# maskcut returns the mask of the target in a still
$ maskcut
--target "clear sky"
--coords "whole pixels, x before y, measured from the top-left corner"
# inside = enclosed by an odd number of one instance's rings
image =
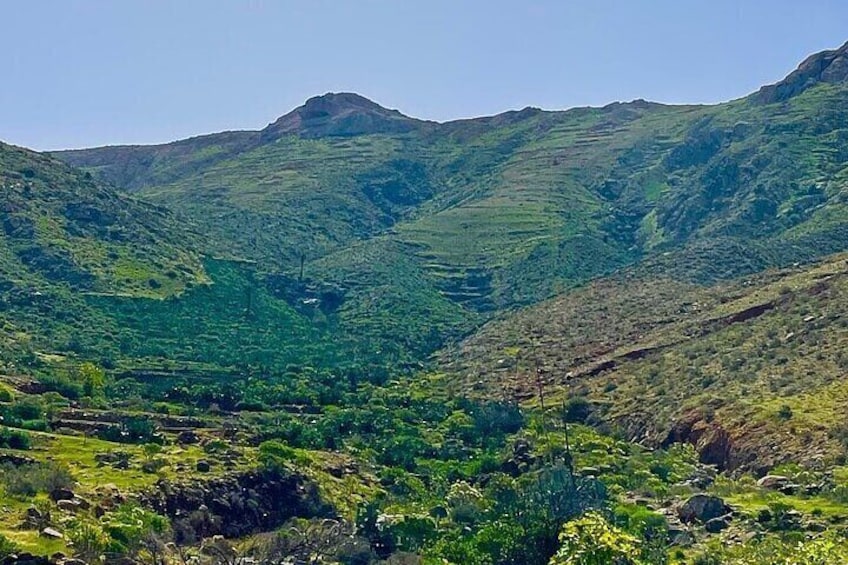
[[[710,103],[740,97],[787,74],[807,55],[848,41],[848,1],[842,0],[392,0],[0,0],[0,140],[43,150],[112,144],[161,142],[228,129],[258,129],[314,95],[332,91],[353,91],[412,116],[440,121],[491,114],[527,106],[557,109],[641,98],[664,102]]]

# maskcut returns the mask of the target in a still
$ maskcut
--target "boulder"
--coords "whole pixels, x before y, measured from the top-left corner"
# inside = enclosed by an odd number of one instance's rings
[[[705,494],[696,494],[689,498],[688,500],[678,507],[677,513],[682,522],[687,523],[691,523],[697,521],[704,523],[712,519],[723,516],[731,512],[731,508],[719,497]]]
[[[686,547],[692,546],[695,542],[694,535],[688,530],[682,527],[670,527],[668,531],[668,543],[673,546]]]
[[[723,516],[715,518],[708,520],[705,524],[705,528],[707,532],[712,533],[718,533],[722,531],[730,526],[728,516]]]
[[[190,444],[197,444],[200,440],[196,433],[192,430],[184,430],[178,434],[176,439],[178,443],[183,445]]]
[[[26,522],[37,523],[44,519],[43,513],[37,508],[31,505],[26,511]]]
[[[827,525],[823,523],[814,521],[807,522],[804,526],[807,531],[819,533],[823,532],[827,530]]]
[[[767,475],[757,480],[757,486],[768,489],[779,490],[781,489],[790,483],[790,479],[788,477],[780,475]]]
[[[81,509],[79,502],[75,500],[65,500],[63,499],[56,502],[58,508],[63,511],[74,513]]]
[[[196,464],[196,468],[198,472],[202,472],[205,473],[210,471],[211,467],[210,463],[208,461],[204,460],[199,460]]]
[[[75,498],[75,494],[69,489],[61,488],[57,488],[50,492],[50,498],[54,501],[67,500],[71,500]]]
[[[48,557],[44,556],[36,556],[27,552],[26,552],[15,555],[10,555],[1,560],[2,565],[51,565]]]
[[[665,448],[675,443],[688,443],[694,446],[699,455],[699,462],[709,465],[715,465],[720,471],[729,468],[733,451],[733,446],[730,436],[721,425],[714,421],[707,421],[702,413],[695,411],[684,416],[674,425],[660,446]]]
[[[55,539],[63,539],[64,537],[62,533],[57,530],[53,528],[48,527],[41,530],[40,535],[44,537]]]

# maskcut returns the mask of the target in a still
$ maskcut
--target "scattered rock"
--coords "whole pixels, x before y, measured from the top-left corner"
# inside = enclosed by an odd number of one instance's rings
[[[183,445],[190,444],[194,444],[199,443],[200,439],[197,435],[193,430],[184,430],[178,434],[176,439],[178,443]]]
[[[317,487],[301,475],[275,470],[257,470],[225,477],[210,479],[193,479],[177,484],[161,478],[155,488],[141,496],[139,502],[144,506],[169,517],[178,526],[187,522],[187,517],[196,511],[204,515],[201,534],[206,537],[221,533],[229,538],[243,537],[255,532],[275,529],[292,517],[308,517],[327,516],[331,511],[318,496]],[[176,535],[175,543],[181,543],[185,540]],[[175,534],[179,533],[179,528],[175,526]]]
[[[695,521],[699,521],[705,523],[711,519],[721,517],[731,512],[731,508],[720,498],[715,496],[703,494],[696,494],[690,498],[677,509],[677,513],[680,519],[685,523],[690,523]]]
[[[784,531],[802,530],[803,514],[795,509],[784,512],[776,517],[777,528]]]
[[[757,486],[768,489],[779,490],[791,482],[788,477],[780,475],[767,475],[757,480]]]
[[[670,545],[684,547],[689,547],[695,543],[694,535],[688,530],[684,528],[669,528],[668,533],[668,541]]]
[[[75,494],[71,490],[62,488],[57,488],[50,492],[50,498],[54,501],[67,500],[71,500],[75,498]]]
[[[36,556],[27,552],[26,552],[15,555],[10,555],[1,560],[0,564],[5,565],[50,565],[50,560],[45,556]]]
[[[40,535],[44,537],[55,539],[64,539],[63,534],[57,530],[53,528],[48,527],[41,530]]]
[[[805,530],[812,532],[823,532],[827,530],[827,525],[820,522],[811,521],[805,525]]]
[[[707,532],[712,533],[718,533],[729,527],[730,525],[728,516],[723,516],[708,520],[705,524],[705,528]]]
[[[60,510],[68,512],[75,513],[81,509],[78,501],[74,500],[57,500],[57,506]]]
[[[38,530],[50,523],[50,511],[42,511],[32,505],[26,511],[24,515],[23,521],[20,525],[21,529]],[[4,507],[3,512],[9,512],[9,509]]]

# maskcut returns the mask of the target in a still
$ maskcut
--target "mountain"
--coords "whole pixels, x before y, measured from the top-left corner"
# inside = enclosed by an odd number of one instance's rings
[[[491,117],[440,124],[415,120],[353,94],[329,94],[312,99],[259,132],[228,132],[153,147],[112,147],[55,153],[59,157],[99,178],[188,218],[204,236],[204,252],[218,257],[257,262],[259,272],[296,277],[305,259],[304,273],[315,283],[339,288],[345,298],[331,317],[344,332],[365,332],[378,340],[415,348],[422,328],[435,328],[425,342],[434,344],[467,331],[499,311],[533,303],[629,265],[660,257],[691,282],[706,283],[816,258],[848,247],[845,225],[846,134],[848,89],[837,71],[844,49],[814,56],[778,85],[804,83],[791,97],[771,104],[767,89],[735,101],[712,106],[671,106],[640,101],[552,113],[532,108]]]
[[[695,289],[776,268],[805,263],[848,249],[846,218],[848,195],[848,86],[841,70],[846,47],[812,56],[784,80],[742,99],[711,106],[672,106],[640,101],[557,112],[529,108],[496,116],[440,124],[412,119],[352,93],[330,94],[313,98],[259,132],[226,132],[153,147],[108,147],[55,154],[96,177],[182,215],[202,234],[202,251],[231,265],[242,282],[284,302],[308,337],[315,327],[337,343],[348,343],[363,356],[414,362],[493,318],[557,295],[579,296],[568,291],[617,272],[638,272],[640,284],[662,288],[668,278]],[[320,317],[304,316],[303,301],[320,305]],[[664,311],[662,304],[651,303],[645,317]],[[169,351],[174,341],[165,341],[159,351]]]
[[[843,377],[846,361],[843,353],[846,326],[842,316],[848,297],[848,255],[839,254],[808,266],[777,270],[709,286],[688,282],[672,275],[658,275],[635,268],[589,284],[577,290],[490,322],[455,348],[441,352],[439,367],[453,376],[458,393],[531,399],[537,395],[536,368],[542,373],[549,402],[582,402],[591,407],[586,417],[598,425],[614,427],[632,439],[658,447],[681,441],[693,443],[704,462],[726,469],[764,471],[781,464],[800,461],[812,465],[837,460],[844,449],[839,433],[844,423],[840,416],[848,399]],[[791,407],[791,419],[778,414],[783,406]]]

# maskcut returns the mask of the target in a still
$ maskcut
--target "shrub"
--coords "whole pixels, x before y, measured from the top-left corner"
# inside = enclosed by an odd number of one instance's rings
[[[111,540],[110,547],[118,553],[135,554],[140,550],[143,544],[152,538],[158,537],[163,539],[167,537],[170,531],[170,524],[167,518],[132,504],[124,504],[111,513],[106,515],[102,521],[104,530]]]
[[[0,560],[12,554],[17,553],[19,549],[16,544],[0,533]]]
[[[259,447],[259,459],[261,464],[268,469],[278,469],[284,466],[286,462],[294,460],[296,456],[294,449],[279,442],[271,440],[262,442]]]
[[[75,555],[84,559],[93,559],[97,558],[105,552],[109,546],[110,540],[99,524],[81,520],[75,520],[66,528],[65,535],[72,542]]]
[[[592,405],[586,398],[578,396],[568,400],[563,408],[563,421],[571,423],[585,423],[592,412]]]
[[[55,462],[39,463],[17,466],[8,465],[3,467],[0,476],[8,495],[26,497],[33,496],[40,492],[48,493],[58,489],[69,489],[74,485],[75,481],[69,470],[65,467]]]
[[[570,522],[565,525],[560,536],[561,548],[551,561],[551,565],[606,565],[616,563],[631,565],[641,565],[645,562],[640,559],[640,540],[633,536],[611,525],[599,513],[589,512],[579,519]]]
[[[31,446],[31,438],[26,432],[18,430],[13,430],[6,428],[2,428],[0,431],[0,447],[4,448],[22,450],[28,450]]]

